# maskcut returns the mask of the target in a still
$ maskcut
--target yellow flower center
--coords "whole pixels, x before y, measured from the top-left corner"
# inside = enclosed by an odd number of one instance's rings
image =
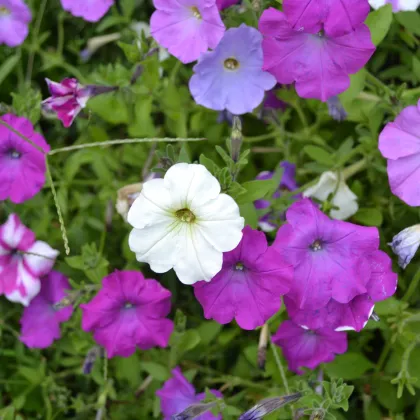
[[[196,19],[200,19],[201,21],[202,17],[199,10],[196,6],[192,6],[194,7],[191,7],[191,10],[193,15]]]
[[[322,248],[322,244],[320,240],[316,240],[311,246],[311,249],[316,252],[316,251],[320,251]]]
[[[11,14],[10,10],[4,6],[0,6],[0,16],[6,15],[6,16]]]
[[[194,222],[196,218],[195,216],[189,209],[185,208],[183,209],[177,210],[175,214],[177,218],[183,222],[188,223],[192,223]]]
[[[236,70],[239,66],[239,62],[234,58],[229,58],[224,61],[224,67],[229,70]]]

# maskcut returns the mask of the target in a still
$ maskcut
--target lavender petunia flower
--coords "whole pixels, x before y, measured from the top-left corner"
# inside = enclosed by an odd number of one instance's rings
[[[326,0],[307,0],[303,1],[284,1],[284,13],[272,8],[265,10],[262,15],[259,22],[259,29],[263,35],[264,69],[274,75],[279,83],[284,84],[296,83],[297,94],[304,98],[314,98],[326,101],[331,97],[343,92],[350,86],[349,74],[353,74],[360,70],[367,62],[375,50],[368,27],[362,23],[370,10],[366,0],[357,0],[349,12],[347,7],[339,8],[339,4],[345,5],[345,2],[335,0],[330,2],[330,6],[326,6]]]
[[[97,22],[106,14],[113,4],[115,0],[61,0],[62,8],[76,17],[80,17],[87,21],[92,22]]]
[[[235,319],[240,327],[247,330],[251,330],[262,325],[279,310],[281,303],[281,296],[288,292],[292,276],[292,267],[282,261],[278,254],[268,245],[264,233],[252,229],[247,225],[243,231],[243,237],[237,248],[223,255],[223,266],[220,272],[209,282],[199,282],[194,285],[194,293],[204,310],[204,316],[208,319],[212,318],[221,324],[225,324]]]
[[[128,357],[134,353],[137,347],[141,349],[146,350],[155,346],[166,347],[173,328],[173,322],[165,318],[169,313],[171,305],[170,299],[171,293],[160,285],[156,280],[144,278],[141,272],[133,271],[116,271],[103,279],[101,291],[88,303],[80,306],[83,310],[82,325],[83,331],[92,331],[94,340],[106,349],[108,358],[116,356]]]
[[[152,37],[161,45],[168,49],[169,53],[175,56],[183,63],[189,63],[195,61],[205,52],[210,48],[215,49],[222,37],[225,31],[225,27],[220,17],[220,14],[216,4],[216,0],[152,0],[157,10],[153,13],[150,23]]]
[[[394,12],[405,11],[415,11],[420,5],[420,0],[369,0],[369,4],[375,9],[377,9],[387,4],[391,4]]]
[[[30,8],[21,0],[0,0],[0,45],[3,43],[10,47],[15,47],[23,43],[27,36],[29,31],[28,26],[32,18]]]
[[[420,206],[420,99],[418,105],[409,106],[402,110],[394,121],[387,124],[379,136],[379,149],[383,157],[387,159],[387,170],[391,191],[402,200],[410,206]]]
[[[299,368],[303,367],[314,369],[322,363],[327,363],[333,361],[336,354],[344,354],[347,350],[347,337],[345,332],[335,332],[328,328],[324,328],[315,330],[310,330],[299,326],[291,321],[284,321],[280,326],[277,332],[272,338],[274,343],[281,347],[285,358],[287,360],[289,369],[298,374],[305,373]]]
[[[47,243],[40,241],[36,241],[34,233],[21,223],[20,219],[16,214],[12,214],[8,218],[5,224],[0,226],[0,295],[4,294],[6,298],[13,302],[19,302],[28,307],[30,301],[39,293],[41,286],[40,278],[49,273],[53,266],[56,258],[59,252],[51,248]]]
[[[327,304],[331,298],[341,303],[348,303],[356,296],[367,292],[366,286],[371,274],[369,262],[366,256],[378,250],[379,244],[378,228],[358,226],[347,222],[329,219],[310,199],[303,199],[293,204],[288,210],[286,214],[287,223],[280,228],[273,245],[281,254],[284,258],[294,266],[294,279],[288,296],[293,299],[299,308],[315,310],[321,308]]]
[[[56,311],[53,305],[59,302],[66,296],[66,290],[70,289],[69,283],[66,277],[59,272],[51,271],[48,275],[41,280],[41,288],[40,292],[31,302],[29,306],[24,309],[22,317],[20,321],[21,327],[21,333],[20,340],[26,345],[31,348],[46,348],[50,346],[54,340],[59,339],[61,335],[60,330],[60,324],[66,321],[71,317],[73,310],[72,305]]]
[[[193,69],[195,73],[190,80],[189,87],[194,100],[199,104],[211,109],[220,111],[226,109],[236,115],[244,114],[253,110],[262,102],[266,91],[274,87],[276,83],[275,78],[270,74],[262,70],[263,59],[262,48],[262,36],[257,30],[243,24],[238,28],[232,28],[228,30],[214,51],[205,53],[200,57],[198,62]]]
[[[381,251],[376,251],[367,257],[370,267],[370,277],[366,285],[367,292],[356,296],[352,300],[347,303],[341,303],[331,299],[325,307],[314,310],[300,310],[292,299],[285,297],[286,308],[290,318],[296,323],[312,329],[329,328],[338,331],[353,330],[358,331],[362,330],[368,321],[373,311],[375,303],[387,299],[395,293],[397,285],[397,274],[392,271],[392,263],[390,257],[385,253]]]
[[[164,416],[164,420],[170,420],[191,405],[203,400],[206,396],[205,393],[196,394],[193,386],[183,375],[180,368],[178,367],[172,370],[172,377],[164,383],[164,387],[156,391],[156,394],[159,398],[161,402],[161,409]],[[220,420],[222,419],[221,415],[215,416],[211,412],[207,412],[195,418],[197,420]],[[210,390],[217,398],[222,398],[222,394],[216,390]]]
[[[35,196],[42,188],[45,182],[46,165],[43,150],[46,154],[50,149],[43,136],[35,131],[31,122],[25,118],[15,116],[10,113],[0,117],[0,119],[32,141],[38,148],[24,140],[17,134],[13,132],[8,128],[0,124],[0,200],[5,200],[9,198],[13,203],[21,203]]]
[[[296,166],[288,161],[283,161],[279,164],[284,170],[283,175],[278,190],[273,194],[272,198],[275,199],[280,197],[282,191],[295,191],[298,187],[295,179],[296,173]],[[259,227],[265,232],[271,232],[278,228],[278,221],[284,218],[284,214],[274,211],[270,211],[259,219]],[[258,210],[263,209],[267,209],[271,204],[269,200],[261,199],[254,202],[255,208]],[[256,180],[267,180],[272,178],[275,172],[267,171],[263,171],[257,175]]]
[[[393,251],[398,257],[398,263],[401,268],[405,269],[411,261],[418,249],[420,245],[420,223],[406,228],[393,237],[392,241],[389,245],[391,246]]]

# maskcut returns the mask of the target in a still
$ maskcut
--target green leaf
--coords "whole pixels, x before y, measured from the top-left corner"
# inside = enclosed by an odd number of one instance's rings
[[[242,194],[237,198],[237,202],[239,205],[244,204],[251,203],[259,199],[261,199],[267,196],[271,193],[273,189],[273,185],[279,186],[278,184],[274,184],[272,180],[259,180],[249,181],[242,184],[242,187],[246,189],[246,192]]]
[[[353,219],[360,223],[365,225],[368,226],[374,226],[378,227],[382,225],[383,219],[382,213],[377,209],[375,208],[361,208],[353,217]]]
[[[367,371],[373,367],[373,364],[365,357],[359,353],[350,353],[352,352],[337,356],[335,360],[331,363],[325,365],[325,370],[331,378],[342,378],[346,380],[358,379]]]
[[[2,83],[13,70],[19,61],[21,56],[17,54],[10,57],[6,60],[3,63],[0,67],[0,86]]]
[[[420,36],[420,15],[418,12],[414,11],[407,11],[405,12],[400,12],[395,14],[395,16],[396,20],[410,32],[418,36]]]
[[[170,372],[168,368],[158,363],[149,361],[145,361],[141,363],[141,365],[142,369],[152,376],[154,378],[160,381],[166,381],[170,376]]]
[[[335,162],[333,156],[328,152],[324,149],[321,148],[317,146],[313,146],[309,145],[310,146],[305,146],[304,149],[305,153],[314,160],[322,164],[330,167],[334,165]]]
[[[201,341],[200,334],[195,330],[187,330],[182,336],[179,342],[179,346],[180,350],[184,353],[195,348],[200,342]]]
[[[370,13],[365,23],[369,26],[371,34],[373,44],[376,46],[380,44],[387,34],[390,28],[392,21],[393,17],[392,4],[388,4]]]
[[[122,49],[128,61],[132,63],[136,63],[140,61],[142,57],[139,49],[137,45],[135,44],[129,44],[121,42],[118,42],[118,46]]]
[[[205,166],[209,171],[211,173],[216,176],[217,174],[220,170],[219,166],[210,159],[208,158],[203,154],[201,154],[199,160],[200,164]]]
[[[258,215],[255,207],[253,203],[251,201],[250,203],[242,204],[239,205],[240,211],[241,216],[244,217],[245,221],[245,225],[247,225],[254,229],[257,229],[258,225]]]

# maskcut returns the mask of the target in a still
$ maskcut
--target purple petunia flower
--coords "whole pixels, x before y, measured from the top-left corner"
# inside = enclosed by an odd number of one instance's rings
[[[264,233],[252,229],[247,225],[243,231],[243,238],[237,247],[232,251],[223,254],[223,266],[220,272],[209,282],[201,282],[194,284],[194,293],[204,310],[204,316],[208,319],[212,318],[221,324],[225,324],[235,319],[240,327],[247,330],[251,330],[262,325],[279,310],[281,303],[281,296],[288,292],[293,272],[292,267],[282,261],[277,252],[267,245],[267,241]]]
[[[376,251],[368,256],[371,274],[366,286],[367,292],[357,296],[347,303],[340,303],[332,298],[325,307],[314,310],[299,310],[296,304],[292,299],[285,297],[286,308],[290,318],[296,323],[312,329],[329,328],[338,331],[353,330],[358,331],[362,330],[368,321],[373,311],[375,303],[387,299],[395,293],[397,285],[397,274],[392,271],[392,262],[389,256],[385,253],[381,251]]]
[[[5,200],[8,198],[15,203],[21,203],[31,198],[39,192],[45,183],[46,164],[44,154],[34,146],[24,140],[17,134],[13,132],[8,128],[0,124],[0,200]],[[51,149],[42,135],[34,131],[33,126],[30,121],[25,118],[15,116],[11,114],[6,114],[0,118],[2,120],[29,139],[46,153]]]
[[[97,22],[106,14],[113,4],[115,0],[61,0],[61,3],[64,10],[72,14],[73,16],[82,18],[87,21],[92,22]]]
[[[228,30],[214,51],[203,54],[193,69],[195,73],[190,80],[189,86],[192,95],[196,103],[211,109],[220,111],[226,109],[236,115],[244,114],[253,110],[262,102],[266,91],[274,87],[276,83],[275,78],[270,74],[262,70],[263,59],[262,46],[262,36],[257,30],[243,24],[238,28],[232,28]]]
[[[418,105],[408,106],[398,115],[394,122],[388,123],[379,136],[379,149],[383,157],[387,158],[387,170],[391,191],[402,200],[411,206],[420,206],[420,99]]]
[[[284,170],[283,175],[278,190],[273,194],[272,198],[275,199],[280,197],[282,191],[295,191],[298,187],[295,179],[296,173],[296,166],[288,161],[283,161],[279,164]],[[272,211],[270,211],[259,219],[259,226],[263,231],[268,232],[274,231],[278,226],[278,221],[284,218],[283,213]],[[271,204],[269,200],[261,199],[253,202],[257,210],[269,208]],[[264,171],[256,176],[256,180],[267,180],[272,178],[275,172],[268,171]]]
[[[347,336],[345,332],[336,332],[326,328],[314,330],[306,329],[290,321],[284,321],[280,326],[277,332],[272,338],[273,342],[282,348],[283,354],[287,361],[289,369],[298,374],[305,373],[299,368],[303,367],[314,369],[322,363],[327,363],[333,361],[336,354],[342,354],[346,352],[347,348]]]
[[[156,391],[156,395],[160,398],[162,411],[164,416],[164,420],[171,420],[173,416],[180,413],[192,404],[202,401],[206,397],[205,393],[196,394],[193,386],[183,375],[180,368],[178,367],[172,370],[172,378],[171,378],[165,382],[163,388]],[[221,415],[215,416],[210,412],[207,412],[195,418],[197,420],[220,420],[222,419]],[[217,398],[222,398],[222,394],[216,390],[210,390]]]
[[[21,333],[20,340],[26,345],[31,348],[48,348],[53,342],[53,341],[60,338],[60,323],[67,321],[71,317],[73,310],[72,305],[58,310],[54,308],[54,304],[60,302],[66,295],[65,291],[70,289],[69,283],[66,277],[59,272],[51,271],[48,275],[41,280],[41,291],[31,302],[29,306],[24,309],[22,317],[20,321],[21,327]]]
[[[279,83],[286,84],[296,83],[297,93],[304,98],[315,98],[325,101],[331,97],[343,92],[350,86],[350,79],[348,75],[357,72],[366,64],[375,50],[368,27],[362,23],[369,13],[369,6],[366,0],[356,0],[350,8],[346,2],[336,0],[332,1],[320,0],[290,1],[284,0],[284,13],[272,8],[265,10],[262,15],[259,24],[259,28],[264,37],[263,43],[264,59],[264,69],[273,74]]]
[[[29,31],[28,29],[29,23],[32,18],[31,12],[28,6],[21,0],[0,0],[0,45],[3,43],[10,47],[15,47],[23,43],[27,36]]]
[[[83,331],[92,331],[94,340],[106,349],[108,358],[116,356],[128,357],[134,353],[137,347],[144,351],[155,346],[166,347],[173,329],[173,322],[165,318],[170,311],[171,303],[171,293],[155,280],[144,278],[141,272],[133,271],[116,271],[103,279],[101,291],[88,303],[80,306],[83,310],[82,325]]]
[[[294,300],[299,309],[307,309],[314,310],[324,307],[332,299],[341,303],[348,303],[358,295],[367,293],[367,284],[371,275],[371,268],[367,256],[378,250],[379,242],[379,234],[377,228],[360,226],[337,220],[330,220],[310,199],[303,199],[293,204],[288,210],[286,214],[287,223],[280,228],[273,245],[281,254],[284,258],[294,266],[294,279],[288,296]]]
[[[51,248],[47,243],[40,241],[36,241],[34,233],[21,223],[20,219],[16,214],[12,214],[8,218],[5,224],[0,226],[0,295],[5,294],[6,298],[13,302],[19,302],[26,306],[39,292],[41,287],[40,278],[50,272],[55,262],[55,260],[59,252]]]
[[[151,33],[153,37],[159,44],[168,49],[169,53],[175,56],[183,63],[189,63],[195,61],[205,52],[210,48],[215,49],[222,37],[225,31],[225,26],[222,21],[216,4],[216,0],[152,0],[157,10],[153,14],[150,21]]]
[[[222,10],[231,6],[238,3],[241,0],[216,0],[216,3],[219,10]]]

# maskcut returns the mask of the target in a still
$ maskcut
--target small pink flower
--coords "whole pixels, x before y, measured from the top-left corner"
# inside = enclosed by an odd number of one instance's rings
[[[23,43],[29,33],[28,26],[32,18],[30,8],[21,0],[0,0],[0,45],[3,43],[10,47],[15,47]]]
[[[0,124],[0,200],[5,200],[9,198],[13,203],[21,203],[35,196],[41,189],[45,182],[45,175],[46,171],[45,156],[40,149],[47,153],[50,149],[43,136],[35,131],[30,121],[25,118],[16,116],[11,114],[6,114],[0,118],[3,121],[26,137],[39,147],[38,149],[3,125]]]
[[[55,112],[57,116],[63,123],[64,127],[69,127],[79,113],[86,105],[92,95],[91,88],[82,85],[74,78],[67,78],[59,83],[46,79],[49,90],[52,96],[42,102],[43,109],[49,112]]]
[[[336,354],[344,354],[347,350],[347,337],[345,332],[337,332],[327,328],[312,330],[302,327],[290,321],[284,321],[280,326],[277,332],[272,338],[274,343],[281,347],[285,358],[287,360],[289,369],[299,374],[305,373],[299,368],[305,367],[313,370],[322,363],[327,363],[333,361]]]
[[[24,309],[22,317],[20,321],[22,327],[20,339],[25,345],[31,348],[48,348],[53,342],[53,341],[60,338],[60,324],[66,321],[71,317],[73,310],[72,305],[61,309],[55,309],[54,305],[62,300],[66,295],[65,291],[70,289],[69,283],[66,277],[58,272],[52,271],[46,277],[41,278],[41,292],[33,299],[28,307]]]
[[[159,44],[168,49],[169,53],[173,55],[184,63],[189,63],[198,59],[202,53],[206,52],[210,48],[214,49],[222,38],[225,31],[225,26],[222,21],[216,4],[216,0],[154,0],[153,3],[157,10],[153,13],[150,23],[152,36]]]
[[[106,349],[108,358],[116,356],[128,357],[134,353],[137,347],[143,350],[149,349],[155,346],[166,347],[173,329],[173,322],[165,318],[170,311],[171,303],[171,293],[163,287],[156,280],[144,278],[141,272],[133,271],[116,271],[103,279],[102,288],[90,302],[81,306],[83,311],[82,324],[83,331],[92,331],[94,340]]]
[[[59,252],[51,248],[47,243],[40,241],[36,241],[34,233],[21,223],[20,219],[16,214],[12,214],[0,228],[0,294],[5,294],[6,298],[14,302],[19,302],[28,307],[30,301],[39,293],[41,287],[40,278],[50,272],[55,262],[55,260]]]
[[[87,21],[92,22],[97,22],[106,14],[113,4],[115,0],[61,0],[62,8],[76,17],[80,17]]]

